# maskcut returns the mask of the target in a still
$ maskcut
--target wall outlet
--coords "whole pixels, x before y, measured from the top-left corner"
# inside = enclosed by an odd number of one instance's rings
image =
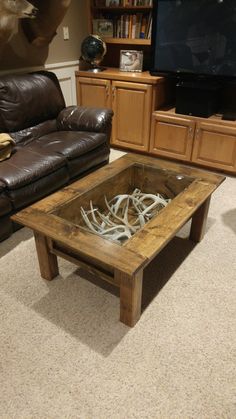
[[[68,26],[64,26],[63,29],[63,39],[65,40],[69,40],[69,30]]]

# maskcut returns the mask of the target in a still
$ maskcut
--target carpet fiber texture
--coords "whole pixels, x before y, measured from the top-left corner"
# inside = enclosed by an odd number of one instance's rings
[[[137,419],[174,418],[218,419],[236,417],[236,374],[235,370],[236,358],[236,292],[236,179],[229,177],[212,196],[205,238],[197,245],[188,240],[189,225],[185,226],[145,271],[141,320],[131,329],[119,322],[119,297],[116,289],[87,274],[68,262],[59,259],[60,274],[52,283],[42,280],[39,273],[33,237],[30,230],[22,229],[0,245],[0,418],[27,418]]]

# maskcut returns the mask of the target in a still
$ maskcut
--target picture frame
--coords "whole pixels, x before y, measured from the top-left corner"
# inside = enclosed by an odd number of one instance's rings
[[[120,71],[131,72],[142,72],[143,64],[143,51],[133,50],[121,50],[120,53],[120,65],[119,67]]]
[[[116,7],[120,6],[120,0],[106,0],[106,7]]]
[[[106,37],[113,37],[113,24],[112,20],[104,19],[94,19],[93,22],[93,34],[95,34],[103,38]]]

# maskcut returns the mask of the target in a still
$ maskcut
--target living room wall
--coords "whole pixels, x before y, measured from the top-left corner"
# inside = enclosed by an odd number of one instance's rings
[[[80,46],[83,39],[87,34],[87,26],[86,3],[84,0],[72,0],[66,15],[58,28],[56,35],[48,47],[40,48],[31,45],[27,40],[19,23],[18,30],[13,36],[9,43],[5,45],[0,57],[0,71],[25,68],[30,67],[41,67],[48,64],[71,62],[78,61],[80,54]],[[63,26],[68,26],[70,35],[69,40],[63,40]]]

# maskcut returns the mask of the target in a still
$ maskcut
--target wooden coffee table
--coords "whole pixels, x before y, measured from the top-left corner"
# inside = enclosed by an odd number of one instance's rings
[[[62,257],[92,272],[120,288],[120,320],[128,326],[134,326],[141,314],[141,305],[143,270],[174,236],[188,220],[192,218],[190,236],[191,240],[198,242],[203,238],[211,195],[225,178],[223,176],[167,161],[135,154],[127,154],[121,158],[81,179],[40,201],[22,210],[12,217],[14,221],[32,229],[34,234],[41,276],[49,281],[58,275],[58,269],[57,256]],[[122,245],[117,244],[85,230],[81,225],[80,207],[88,208],[90,200],[101,208],[104,204],[104,195],[109,199],[121,193],[129,193],[136,187],[147,193],[160,193],[173,200],[141,229]]]

